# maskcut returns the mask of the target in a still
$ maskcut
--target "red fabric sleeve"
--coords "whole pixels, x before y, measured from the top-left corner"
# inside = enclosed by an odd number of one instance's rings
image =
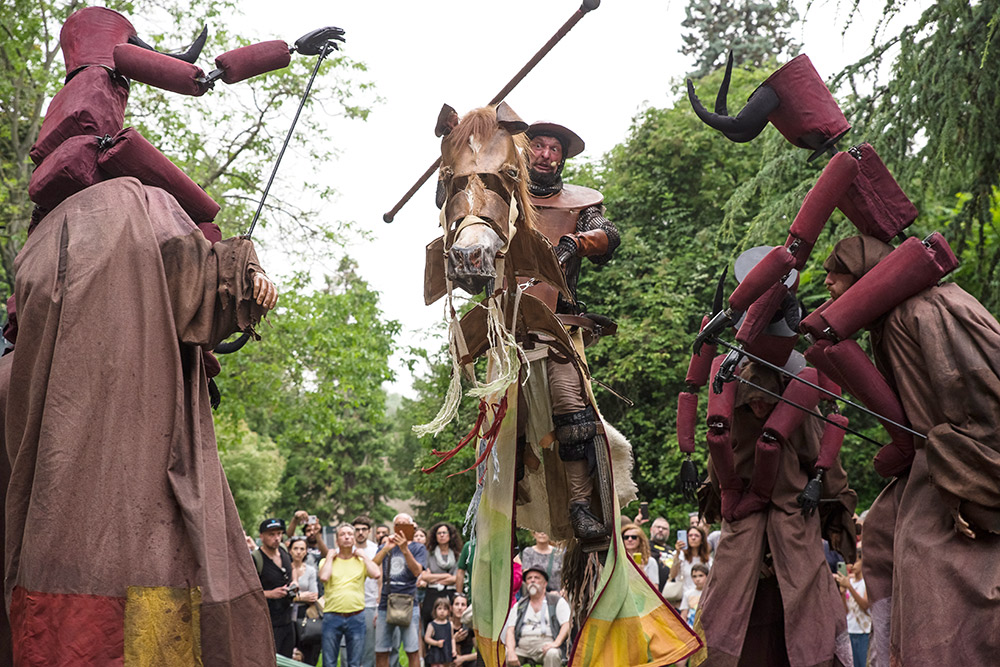
[[[744,311],[773,285],[781,280],[795,266],[795,257],[783,246],[776,246],[752,269],[734,291],[729,299],[730,307],[737,311]]]
[[[197,82],[196,78],[205,77],[202,69],[190,63],[131,44],[118,44],[114,50],[115,67],[126,77],[166,90],[181,94],[196,96],[203,95],[209,88]]]
[[[845,151],[835,155],[821,174],[815,185],[806,196],[790,229],[791,235],[804,240],[811,249],[837,204],[843,197],[858,174],[858,162]],[[797,257],[796,268],[801,269],[808,258],[808,253],[800,253]]]
[[[698,354],[692,356],[685,380],[686,384],[690,386],[703,387],[708,383],[713,360],[716,354],[717,345],[705,343]],[[701,329],[702,331],[710,320],[710,316],[705,316],[702,321]]]
[[[936,231],[928,238],[929,248],[918,238],[912,237],[908,239],[857,281],[840,297],[833,302],[814,318],[812,314],[803,321],[801,329],[821,338],[823,329],[830,327],[840,339],[847,339],[862,328],[888,312],[907,299],[932,286],[959,264],[947,241]]]
[[[687,454],[692,454],[696,450],[695,435],[697,417],[698,395],[687,392],[680,392],[678,396],[677,421],[677,434],[680,451]]]
[[[287,43],[281,40],[272,40],[243,47],[224,53],[215,59],[216,67],[223,70],[222,80],[229,85],[260,74],[285,67],[290,63],[290,52]]]
[[[849,426],[849,420],[845,416],[838,414],[834,414],[827,416],[831,421],[835,421],[840,427],[826,422],[821,441],[819,456],[816,463],[816,467],[828,470],[832,468],[839,453],[846,433],[842,427]]]
[[[113,177],[135,177],[144,184],[160,188],[171,194],[195,223],[212,222],[220,210],[220,206],[208,194],[138,132],[130,126],[116,136],[111,147],[98,157],[100,168]]]

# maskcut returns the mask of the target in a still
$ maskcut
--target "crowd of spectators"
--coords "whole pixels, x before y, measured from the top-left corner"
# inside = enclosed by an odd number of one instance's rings
[[[471,566],[475,545],[463,541],[456,526],[443,521],[424,531],[406,514],[398,514],[390,525],[375,525],[367,515],[337,526],[335,548],[326,547],[318,518],[299,510],[287,527],[282,519],[269,519],[260,524],[260,547],[247,538],[269,607],[277,652],[315,666],[322,653],[323,663],[350,667],[398,667],[400,650],[406,653],[410,665],[451,667],[478,662],[471,625]],[[570,607],[560,586],[564,548],[543,532],[532,533],[534,543],[517,552],[513,561],[515,591],[510,615],[502,633],[509,665],[534,664],[550,667],[565,665],[570,647]],[[669,522],[663,517],[622,518],[621,535],[625,550],[649,581],[689,624],[693,624],[720,536],[694,512],[673,541]],[[861,569],[860,532],[858,558],[853,564],[839,563],[831,553],[831,571],[841,591],[856,664],[865,665],[871,622]]]

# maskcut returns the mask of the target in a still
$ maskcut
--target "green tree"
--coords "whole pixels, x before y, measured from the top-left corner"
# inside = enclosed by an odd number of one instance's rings
[[[288,106],[297,104],[314,61],[295,56],[290,67],[230,87],[220,83],[202,98],[186,98],[137,83],[132,86],[126,119],[224,206],[218,221],[226,234],[243,232],[256,206],[260,184],[275,158],[289,123]],[[58,34],[67,16],[88,4],[79,0],[43,1],[13,0],[0,5],[0,175],[0,277],[6,294],[13,292],[13,261],[24,240],[33,207],[27,196],[32,167],[28,154],[41,126],[44,105],[61,87],[64,74]],[[204,25],[209,25],[209,40],[200,61],[250,42],[252,35],[233,35],[224,24],[239,13],[239,4],[231,0],[201,0],[187,4],[171,0],[118,0],[105,5],[127,15],[147,42],[170,49],[188,41]],[[362,64],[340,54],[326,60],[319,75],[326,85],[315,87],[297,128],[294,144],[314,165],[333,158],[323,121],[315,112],[321,108],[327,116],[367,117],[369,105],[377,101]],[[260,224],[280,224],[281,237],[299,240],[291,246],[295,251],[329,254],[345,239],[346,224],[316,223],[315,208],[330,200],[333,190],[298,172],[295,177],[278,178]]]
[[[799,14],[790,0],[779,0],[775,2],[759,2],[752,0],[690,0],[685,10],[686,17],[681,25],[688,30],[682,37],[683,43],[679,50],[682,54],[696,57],[695,66],[691,73],[694,78],[704,77],[724,61],[725,54],[732,50],[735,62],[760,67],[776,57],[784,57],[794,53],[800,47],[790,36],[790,28],[799,21]]]
[[[315,289],[306,275],[296,276],[286,284],[278,307],[262,327],[263,340],[247,345],[242,351],[222,358],[223,371],[217,381],[224,398],[218,415],[245,422],[256,433],[273,441],[287,462],[277,498],[269,507],[269,513],[287,516],[300,508],[325,517],[350,519],[362,512],[385,518],[390,512],[384,501],[397,495],[398,483],[386,460],[392,448],[385,417],[385,393],[381,384],[393,378],[388,362],[399,327],[398,322],[384,320],[378,304],[378,294],[356,275],[353,263],[346,258],[321,289]]]
[[[285,460],[271,440],[251,431],[245,422],[225,416],[215,421],[219,455],[244,528],[249,535],[255,535],[259,520],[280,496],[279,483],[285,470]]]

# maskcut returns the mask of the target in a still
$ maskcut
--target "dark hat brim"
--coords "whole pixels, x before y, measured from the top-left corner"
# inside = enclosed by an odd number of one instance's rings
[[[564,158],[568,159],[576,156],[583,152],[585,148],[585,143],[582,138],[570,129],[556,123],[545,121],[540,121],[530,125],[527,130],[526,133],[529,138],[534,138],[537,136],[552,136],[558,139],[562,144],[564,151]]]

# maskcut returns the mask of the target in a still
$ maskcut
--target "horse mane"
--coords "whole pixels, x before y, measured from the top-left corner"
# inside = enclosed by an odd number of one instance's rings
[[[488,137],[501,129],[497,121],[495,105],[471,110],[462,117],[460,122],[445,139],[450,145],[459,146],[468,143],[471,137]],[[529,177],[529,169],[527,160],[529,140],[523,132],[512,136],[518,158],[518,176],[515,187],[514,195],[518,203],[520,214],[518,218],[519,225],[531,229],[535,228],[537,215],[534,207],[531,203],[528,185]]]

